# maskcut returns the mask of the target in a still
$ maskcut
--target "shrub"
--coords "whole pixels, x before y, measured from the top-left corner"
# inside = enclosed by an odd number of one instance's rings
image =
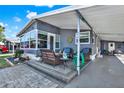
[[[15,58],[19,58],[23,55],[21,54],[24,54],[24,50],[16,50],[15,54]]]

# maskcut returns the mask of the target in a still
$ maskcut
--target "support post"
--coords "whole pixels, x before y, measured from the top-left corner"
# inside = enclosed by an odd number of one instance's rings
[[[38,31],[39,30],[35,29],[36,37],[36,48],[34,49],[38,50]]]
[[[36,39],[36,48],[35,48],[37,52],[38,48],[38,31],[37,27],[37,23],[36,21],[35,25],[34,29],[35,27]]]
[[[14,44],[15,46],[14,42],[12,43],[13,49],[13,55],[15,52]]]
[[[77,43],[77,67],[78,75],[80,75],[80,19],[77,15],[77,36],[78,34]]]
[[[10,50],[10,44],[12,43],[8,42],[9,46],[9,52]]]

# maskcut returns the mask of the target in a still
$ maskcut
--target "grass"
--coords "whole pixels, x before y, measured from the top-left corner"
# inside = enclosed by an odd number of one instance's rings
[[[13,56],[9,54],[3,54],[1,55],[0,56],[0,68],[10,67],[8,66],[10,66],[4,59],[4,58],[11,57]]]

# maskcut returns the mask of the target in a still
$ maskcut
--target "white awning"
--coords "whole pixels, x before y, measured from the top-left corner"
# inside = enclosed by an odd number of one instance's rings
[[[68,8],[57,10],[43,14],[39,15],[33,19],[37,18],[39,18],[38,19],[53,25],[63,29],[77,29],[77,17],[75,10],[79,10],[80,12],[88,22],[93,28],[93,31],[103,40],[120,41],[124,41],[124,6],[118,5],[114,6],[110,6],[111,5],[107,6],[72,6],[69,8]],[[81,27],[79,28],[84,29],[88,29],[88,26],[84,23],[82,21]]]

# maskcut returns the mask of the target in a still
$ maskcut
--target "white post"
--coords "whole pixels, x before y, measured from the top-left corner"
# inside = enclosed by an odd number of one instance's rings
[[[36,48],[34,49],[38,50],[38,29],[35,29],[36,33]]]
[[[36,48],[34,49],[38,50],[38,31],[37,27],[37,23],[36,21],[35,25],[34,29],[35,27],[36,39],[36,47],[35,45]]]
[[[81,18],[77,17],[77,33],[78,35],[77,42],[78,40],[77,45],[77,67],[78,75],[80,75],[80,19]]]
[[[9,52],[10,50],[10,42],[8,42],[9,46]]]
[[[14,46],[15,45],[13,41],[12,46],[13,44],[13,55],[15,51]]]

